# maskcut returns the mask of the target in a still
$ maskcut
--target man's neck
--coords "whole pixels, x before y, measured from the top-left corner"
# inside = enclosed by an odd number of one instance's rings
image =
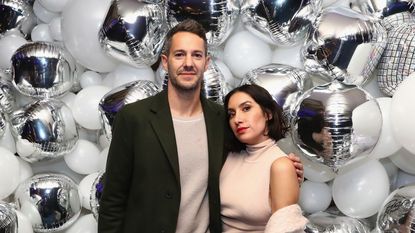
[[[173,88],[169,88],[167,92],[168,92],[168,100],[172,116],[181,117],[194,117],[202,112],[202,107],[200,99],[200,89],[192,91],[186,92],[177,90]]]

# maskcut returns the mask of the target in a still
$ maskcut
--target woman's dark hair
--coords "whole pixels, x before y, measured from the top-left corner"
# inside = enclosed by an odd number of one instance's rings
[[[183,32],[187,32],[192,33],[200,37],[204,42],[205,53],[207,54],[207,44],[206,31],[202,25],[196,21],[192,19],[186,19],[181,22],[169,30],[166,36],[163,50],[163,54],[167,56],[171,47],[172,42],[172,38],[176,33]]]
[[[289,128],[284,118],[282,113],[282,109],[275,101],[272,97],[267,90],[260,86],[255,84],[245,84],[234,89],[226,95],[224,102],[224,106],[226,113],[228,110],[228,106],[230,98],[237,92],[242,92],[248,94],[260,106],[263,111],[271,116],[267,122],[268,132],[268,136],[276,141],[284,137]],[[229,114],[227,117],[226,131],[227,137],[225,144],[225,148],[226,152],[238,152],[245,149],[246,145],[238,140],[232,131],[229,122]]]

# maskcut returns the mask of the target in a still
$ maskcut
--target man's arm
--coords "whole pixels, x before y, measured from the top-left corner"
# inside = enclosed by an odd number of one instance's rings
[[[304,179],[304,167],[301,161],[299,156],[295,155],[294,153],[290,153],[289,155],[288,153],[288,158],[292,161],[294,166],[296,170],[297,178],[299,182],[300,186]]]
[[[131,179],[133,168],[133,158],[132,145],[130,140],[132,136],[130,129],[125,122],[124,116],[120,111],[117,115],[113,125],[112,141],[109,150],[105,173],[103,182],[104,186],[103,193],[100,202],[98,224],[98,232],[103,233],[117,233],[123,231],[123,226],[128,196],[131,184]]]

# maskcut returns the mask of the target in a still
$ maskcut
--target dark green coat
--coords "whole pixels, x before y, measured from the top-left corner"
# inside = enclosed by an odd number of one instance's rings
[[[108,156],[104,185],[104,190],[100,203],[98,233],[152,233],[159,232],[174,233],[176,228],[181,195],[178,159],[176,143],[172,120],[167,98],[167,92],[164,91],[152,97],[127,105],[117,114],[113,128],[112,140]],[[209,164],[208,190],[209,194],[210,220],[210,229],[211,233],[221,232],[219,185],[219,176],[223,161],[224,119],[225,115],[222,107],[208,100],[201,98],[208,138]]]

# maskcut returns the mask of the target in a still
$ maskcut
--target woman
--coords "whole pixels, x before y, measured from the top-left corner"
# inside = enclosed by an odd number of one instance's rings
[[[227,143],[228,156],[220,175],[221,212],[223,225],[223,232],[229,233],[234,232],[268,232],[272,233],[287,232],[302,232],[308,220],[301,215],[301,210],[297,204],[299,196],[299,185],[295,168],[291,160],[287,158],[285,153],[277,146],[276,141],[283,138],[288,129],[282,116],[282,111],[266,90],[258,85],[243,85],[230,92],[225,98],[224,105],[228,115],[228,129],[230,133]]]

